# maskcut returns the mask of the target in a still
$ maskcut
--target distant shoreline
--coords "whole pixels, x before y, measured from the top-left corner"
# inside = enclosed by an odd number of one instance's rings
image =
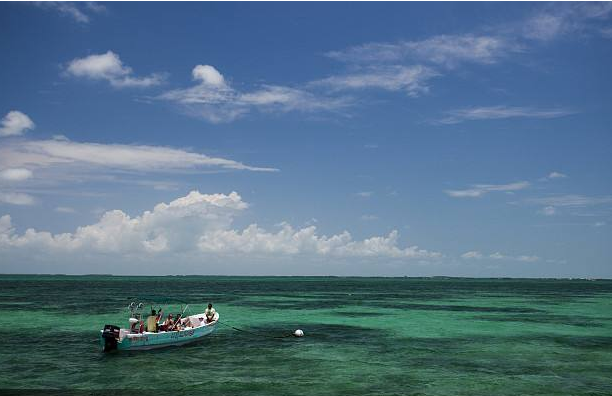
[[[40,273],[34,274],[12,273],[0,273],[0,277],[62,277],[71,278],[96,277],[100,278],[104,277],[127,278],[181,278],[196,277],[219,278],[299,278],[305,279],[308,278],[335,279],[390,279],[455,280],[555,280],[578,281],[610,281],[612,278],[563,277],[471,277],[449,276],[389,276],[335,275],[226,275],[214,274],[160,275],[130,275],[108,274],[50,274]]]

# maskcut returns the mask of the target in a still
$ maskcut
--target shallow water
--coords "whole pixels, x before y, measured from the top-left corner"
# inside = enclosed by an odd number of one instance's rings
[[[142,389],[204,390],[210,395],[339,395],[612,395],[612,280],[548,280],[376,278],[205,277],[13,276],[0,275],[0,389],[55,389],[59,390]],[[168,310],[179,311],[181,303],[189,303],[193,312],[201,312],[209,301],[214,303],[224,322],[256,334],[219,326],[217,332],[194,344],[151,351],[101,354],[97,337],[106,322],[126,326],[128,303],[134,300],[161,303]],[[269,337],[286,335],[299,327],[305,331],[305,338],[276,339]]]

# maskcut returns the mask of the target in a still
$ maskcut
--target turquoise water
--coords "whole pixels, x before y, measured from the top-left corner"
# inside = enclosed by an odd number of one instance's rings
[[[100,390],[104,389],[197,391],[220,395],[612,395],[612,280],[551,280],[374,278],[198,277],[10,276],[0,276],[0,389]],[[153,351],[101,354],[97,338],[104,323],[126,324],[128,303],[133,300],[155,302],[175,311],[188,302],[194,311],[201,311],[209,301],[214,303],[224,322],[258,334],[254,335],[220,326],[214,334],[194,344]],[[272,339],[299,328],[305,330],[305,338]]]

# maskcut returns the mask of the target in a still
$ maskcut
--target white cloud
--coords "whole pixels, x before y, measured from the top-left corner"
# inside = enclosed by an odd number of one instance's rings
[[[395,62],[415,60],[427,62],[452,68],[463,62],[486,64],[493,63],[510,52],[520,51],[520,47],[503,37],[466,34],[468,35],[440,35],[418,41],[401,41],[393,43],[370,43],[352,47],[344,50],[327,52],[327,56],[340,61],[359,63],[372,63]]]
[[[61,213],[71,214],[76,213],[76,210],[73,208],[69,207],[59,206],[54,209],[56,212]]]
[[[487,193],[492,192],[510,192],[524,189],[530,186],[530,183],[526,181],[522,181],[513,183],[505,184],[477,184],[470,187],[472,188],[461,190],[446,190],[445,193],[451,197],[460,198],[465,198],[467,197],[472,198],[479,197]]]
[[[483,256],[481,252],[477,251],[468,251],[461,255],[461,258],[466,259],[481,259]]]
[[[19,111],[11,111],[6,114],[0,123],[1,124],[0,131],[0,136],[9,136],[20,135],[27,131],[35,128],[35,125],[31,119],[25,114]]]
[[[106,11],[106,7],[100,4],[93,2],[81,2],[77,3],[73,2],[55,1],[41,1],[39,2],[34,2],[34,4],[44,9],[49,9],[54,10],[63,15],[70,17],[77,22],[85,24],[90,23],[90,17],[87,12],[96,13],[101,13]]]
[[[203,257],[207,254],[240,255],[247,257],[251,254],[288,255],[305,255],[339,257],[370,257],[435,259],[441,257],[439,253],[422,250],[415,246],[402,248],[398,246],[398,232],[393,230],[388,236],[372,237],[356,242],[347,231],[332,236],[318,235],[313,225],[298,230],[283,222],[278,232],[268,232],[254,224],[242,230],[231,229],[234,218],[249,206],[237,193],[223,194],[202,194],[197,191],[192,192],[169,203],[160,203],[151,211],[145,211],[141,216],[131,217],[120,210],[107,211],[97,223],[79,228],[73,233],[56,234],[29,229],[20,235],[16,234],[9,215],[0,218],[0,248],[10,248],[30,251],[38,249],[55,253],[78,253],[82,251],[126,255],[147,253],[152,255],[159,254],[182,254],[190,251]]]
[[[35,202],[34,198],[28,194],[16,192],[4,192],[0,191],[0,203],[15,205],[33,205]]]
[[[468,260],[473,259],[479,260],[484,258],[488,258],[494,260],[518,261],[521,262],[535,262],[540,260],[539,256],[529,255],[521,255],[515,256],[507,255],[497,252],[490,254],[486,256],[479,251],[469,251],[461,255],[461,258]]]
[[[333,90],[376,88],[394,91],[405,91],[413,97],[429,91],[429,81],[436,76],[467,64],[491,65],[517,54],[530,53],[529,48],[533,46],[533,39],[547,40],[569,32],[593,32],[606,37],[612,37],[610,27],[605,24],[612,9],[612,3],[585,2],[568,4],[553,3],[549,6],[541,7],[540,11],[529,18],[507,24],[483,27],[482,33],[446,34],[427,37],[420,40],[402,40],[390,42],[371,42],[325,53],[328,57],[349,64],[348,72],[315,81],[311,84],[328,87]],[[453,124],[470,120],[501,119],[517,117],[530,118],[555,118],[574,113],[564,109],[542,109],[527,107],[493,106],[452,110],[434,123]]]
[[[30,170],[23,168],[9,168],[0,171],[0,180],[11,181],[22,181],[30,178],[34,175]]]
[[[298,89],[279,86],[265,85],[253,92],[240,94],[235,104],[246,106],[255,106],[263,110],[292,111],[301,111],[305,112],[320,111],[329,111],[343,108],[350,105],[350,99],[342,97],[326,97],[318,96],[310,92]]]
[[[553,206],[545,206],[541,211],[541,213],[547,216],[552,216],[556,214],[556,208]]]
[[[163,76],[160,74],[154,74],[144,77],[135,77],[131,68],[123,64],[118,55],[111,51],[105,52],[107,53],[90,55],[86,57],[72,60],[68,65],[66,69],[67,74],[75,77],[88,78],[94,80],[106,80],[114,87],[120,88],[129,87],[148,87],[158,85],[163,82]]]
[[[212,253],[277,254],[290,255],[307,254],[338,257],[377,257],[434,259],[442,256],[438,253],[422,250],[415,246],[404,248],[397,247],[398,232],[393,230],[387,237],[374,237],[359,241],[353,241],[350,233],[346,232],[329,237],[316,235],[316,227],[312,226],[296,230],[286,223],[278,233],[270,233],[260,228],[255,223],[241,231],[231,230],[223,230],[204,235],[200,240],[199,246],[202,251]]]
[[[557,194],[547,196],[528,198],[515,202],[530,205],[535,205],[543,207],[537,212],[547,216],[555,215],[562,213],[579,216],[593,216],[597,213],[607,213],[612,205],[612,196],[589,196],[574,194],[570,194],[562,195]],[[585,208],[588,208],[585,213]]]
[[[365,214],[360,217],[362,221],[374,221],[379,219],[379,217],[375,215],[367,214]]]
[[[574,112],[563,109],[542,109],[527,107],[495,106],[487,107],[473,107],[448,111],[444,117],[434,121],[434,123],[441,124],[455,124],[467,121],[491,120],[513,118],[540,118],[545,119],[556,118],[574,114]]]
[[[546,197],[529,198],[523,201],[529,204],[544,205],[558,207],[585,207],[599,205],[607,205],[612,204],[612,196],[589,196],[573,194],[569,194],[567,195],[553,195]]]
[[[314,85],[329,87],[333,90],[343,90],[366,89],[376,88],[391,91],[403,91],[410,96],[415,97],[428,92],[429,88],[427,84],[428,80],[440,75],[432,69],[421,65],[411,66],[395,66],[382,66],[370,67],[364,70],[349,74],[333,76],[310,83]]]
[[[350,103],[350,99],[343,97],[334,97],[318,95],[301,89],[272,85],[263,85],[250,92],[241,92],[231,87],[221,73],[211,65],[196,65],[192,71],[192,75],[197,84],[189,88],[171,90],[160,95],[156,98],[178,104],[189,114],[200,117],[214,123],[229,122],[241,117],[253,110],[282,112],[295,111],[307,112],[322,111],[335,111],[347,107]]]
[[[563,29],[563,18],[555,15],[541,14],[528,19],[525,24],[523,32],[525,37],[533,39],[544,40],[549,40],[556,37]]]
[[[537,13],[523,22],[519,30],[525,38],[543,41],[547,41],[555,39],[564,35],[599,32],[605,35],[601,30],[603,25],[612,12],[612,3],[608,2],[578,2],[576,3],[552,3],[546,8]]]
[[[363,198],[369,198],[375,194],[371,191],[361,191],[363,192],[358,192],[354,194],[356,195]]]
[[[212,157],[202,154],[174,148],[159,146],[84,143],[62,140],[39,140],[35,141],[21,141],[11,142],[0,147],[0,167],[49,167],[56,166],[69,167],[80,170],[90,168],[141,171],[174,171],[205,168],[215,168],[256,171],[274,171],[278,169],[248,166],[240,162],[222,158]]]
[[[568,176],[564,174],[559,172],[553,171],[548,175],[548,179],[552,179],[565,178]]]
[[[604,37],[610,39],[608,38],[612,38],[612,28],[610,27],[606,28],[604,28],[600,29],[600,34]]]
[[[602,227],[606,225],[606,222],[597,222],[593,225],[596,227]]]
[[[535,262],[540,260],[541,259],[537,256],[531,255],[523,255],[515,257],[515,260],[525,262]]]
[[[209,65],[197,65],[192,71],[192,73],[194,80],[200,80],[204,84],[216,87],[224,87],[226,86],[224,77],[213,67]]]

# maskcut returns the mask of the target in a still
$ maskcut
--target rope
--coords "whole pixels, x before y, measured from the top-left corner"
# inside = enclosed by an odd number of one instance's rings
[[[222,322],[218,320],[217,322],[223,325],[231,328],[237,331],[251,334],[267,338],[278,339],[282,339],[290,337],[293,337],[293,334],[289,334],[281,336],[270,336],[265,334],[242,329],[235,327],[227,323]]]

